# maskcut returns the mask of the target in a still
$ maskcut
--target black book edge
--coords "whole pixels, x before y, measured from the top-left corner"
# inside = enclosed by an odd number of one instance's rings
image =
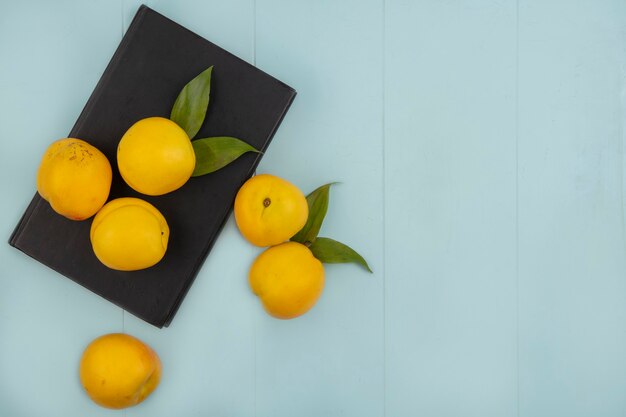
[[[112,71],[121,61],[121,57],[126,50],[126,46],[133,36],[146,12],[150,11],[156,14],[217,47],[223,49],[185,27],[142,4],[138,9],[129,27],[104,71],[72,129],[68,137],[72,137],[84,121],[109,78]],[[232,211],[233,202],[231,202],[218,229],[208,241],[207,245],[195,264],[191,274],[187,280],[187,284],[179,294],[164,321],[154,322],[148,322],[160,328],[169,326],[208,255],[211,249],[226,223]],[[36,192],[10,237],[9,244],[19,250],[17,243],[19,236],[40,204],[45,201]],[[297,93],[294,89],[276,78],[272,78],[292,92],[287,103],[267,138],[261,151],[265,152],[294,100]],[[245,178],[251,178],[263,155],[258,153],[256,158]],[[243,63],[257,70],[269,75],[253,65],[225,50],[223,50]],[[116,302],[97,294],[96,294],[117,306],[123,310],[128,311]],[[72,279],[72,280],[93,293],[91,289]],[[50,265],[45,265],[57,272],[63,274]]]

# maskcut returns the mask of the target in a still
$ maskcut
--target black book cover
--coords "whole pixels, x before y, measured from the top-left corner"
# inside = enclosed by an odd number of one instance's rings
[[[155,326],[168,326],[229,215],[238,189],[253,174],[262,154],[247,153],[226,167],[212,174],[190,179],[182,188],[163,196],[151,197],[138,194],[125,184],[117,171],[116,156],[117,145],[124,132],[135,122],[145,117],[156,116],[168,117],[176,97],[185,84],[209,66],[214,65],[209,108],[203,127],[195,138],[232,135],[265,152],[296,94],[292,88],[147,7],[141,6],[68,137],[83,139],[100,149],[110,160],[114,173],[110,199],[126,196],[143,198],[157,207],[166,218],[171,230],[167,253],[160,263],[145,270],[129,272],[114,271],[102,265],[93,254],[89,238],[91,219],[79,222],[68,220],[57,214],[36,194],[10,238],[10,244],[35,259]]]

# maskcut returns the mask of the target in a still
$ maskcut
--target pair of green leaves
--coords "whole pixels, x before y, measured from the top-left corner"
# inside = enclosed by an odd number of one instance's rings
[[[309,215],[305,226],[295,235],[290,240],[307,245],[315,257],[324,263],[356,263],[362,266],[370,272],[372,272],[365,259],[350,247],[342,243],[332,239],[324,237],[317,237],[328,209],[330,188],[334,183],[329,183],[318,188],[311,193],[306,197],[309,210]]]
[[[213,65],[186,84],[177,97],[171,112],[170,119],[184,129],[192,142],[196,158],[196,165],[192,176],[199,176],[214,172],[222,168],[248,152],[259,152],[256,148],[237,138],[225,136],[204,138],[193,140],[204,122],[209,105]]]

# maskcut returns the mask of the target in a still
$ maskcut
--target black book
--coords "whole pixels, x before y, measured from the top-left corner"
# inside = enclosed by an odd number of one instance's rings
[[[90,98],[68,136],[85,140],[98,148],[108,157],[114,172],[110,199],[126,196],[143,198],[158,208],[167,219],[171,232],[166,256],[157,265],[141,271],[123,272],[109,269],[99,262],[92,251],[89,234],[92,219],[78,222],[69,220],[55,213],[46,201],[36,193],[8,242],[28,255],[151,324],[161,327],[170,323],[229,215],[238,189],[252,175],[262,155],[249,152],[216,173],[190,179],[182,188],[163,196],[151,197],[138,194],[125,184],[117,170],[116,159],[117,144],[126,130],[135,122],[145,117],[158,116],[167,117],[178,94],[185,84],[209,66],[214,65],[209,108],[203,127],[195,138],[215,136],[234,136],[265,152],[296,94],[292,88],[147,7],[141,6]]]

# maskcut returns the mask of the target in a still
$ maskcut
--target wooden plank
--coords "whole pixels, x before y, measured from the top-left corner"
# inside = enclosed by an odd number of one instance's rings
[[[4,220],[0,228],[2,236],[7,240],[36,189],[36,171],[42,155],[50,143],[68,134],[120,40],[121,17],[119,1],[95,1],[63,0],[53,3],[25,1],[3,3],[0,19],[0,135],[2,142],[0,181],[4,196],[0,201],[0,213]],[[122,311],[118,308],[10,247],[6,242],[0,248],[0,261],[2,268],[0,275],[0,363],[0,415],[20,417],[43,415],[53,417],[76,415],[103,416],[110,412],[93,405],[83,391],[78,381],[78,367],[82,349],[99,334],[122,330]]]
[[[248,417],[254,414],[254,319],[256,314],[251,295],[247,290],[246,278],[248,262],[252,259],[253,248],[241,238],[232,217],[227,223],[169,328],[159,330],[137,319],[129,314],[125,314],[125,330],[151,344],[159,353],[164,367],[162,383],[150,400],[138,407],[127,410],[127,416],[179,415],[204,417],[208,414]],[[174,2],[162,1],[132,1],[124,0],[124,23],[128,26],[139,5],[143,3],[249,62],[253,62],[253,1],[241,0],[227,2],[187,0]]]
[[[517,377],[516,358],[516,129],[515,121],[516,6],[513,0],[461,2],[387,0],[386,4],[385,127],[385,192],[386,364],[386,416],[516,416]]]
[[[352,246],[369,261],[375,273],[371,275],[354,265],[327,265],[325,293],[314,309],[304,316],[291,321],[280,321],[267,316],[255,299],[257,361],[256,370],[257,416],[380,416],[383,412],[382,197],[382,3],[378,1],[297,1],[257,0],[256,45],[256,66],[293,86],[298,92],[295,102],[259,168],[259,172],[273,173],[292,181],[307,193],[323,183],[341,181],[332,191],[330,207],[321,235],[335,238]]]
[[[560,1],[546,2],[522,0],[520,4],[519,151],[520,361],[520,415],[536,417],[560,415],[575,416],[620,416],[626,414],[626,331],[626,268],[623,214],[624,67],[626,63],[624,29],[626,5],[623,1]]]

